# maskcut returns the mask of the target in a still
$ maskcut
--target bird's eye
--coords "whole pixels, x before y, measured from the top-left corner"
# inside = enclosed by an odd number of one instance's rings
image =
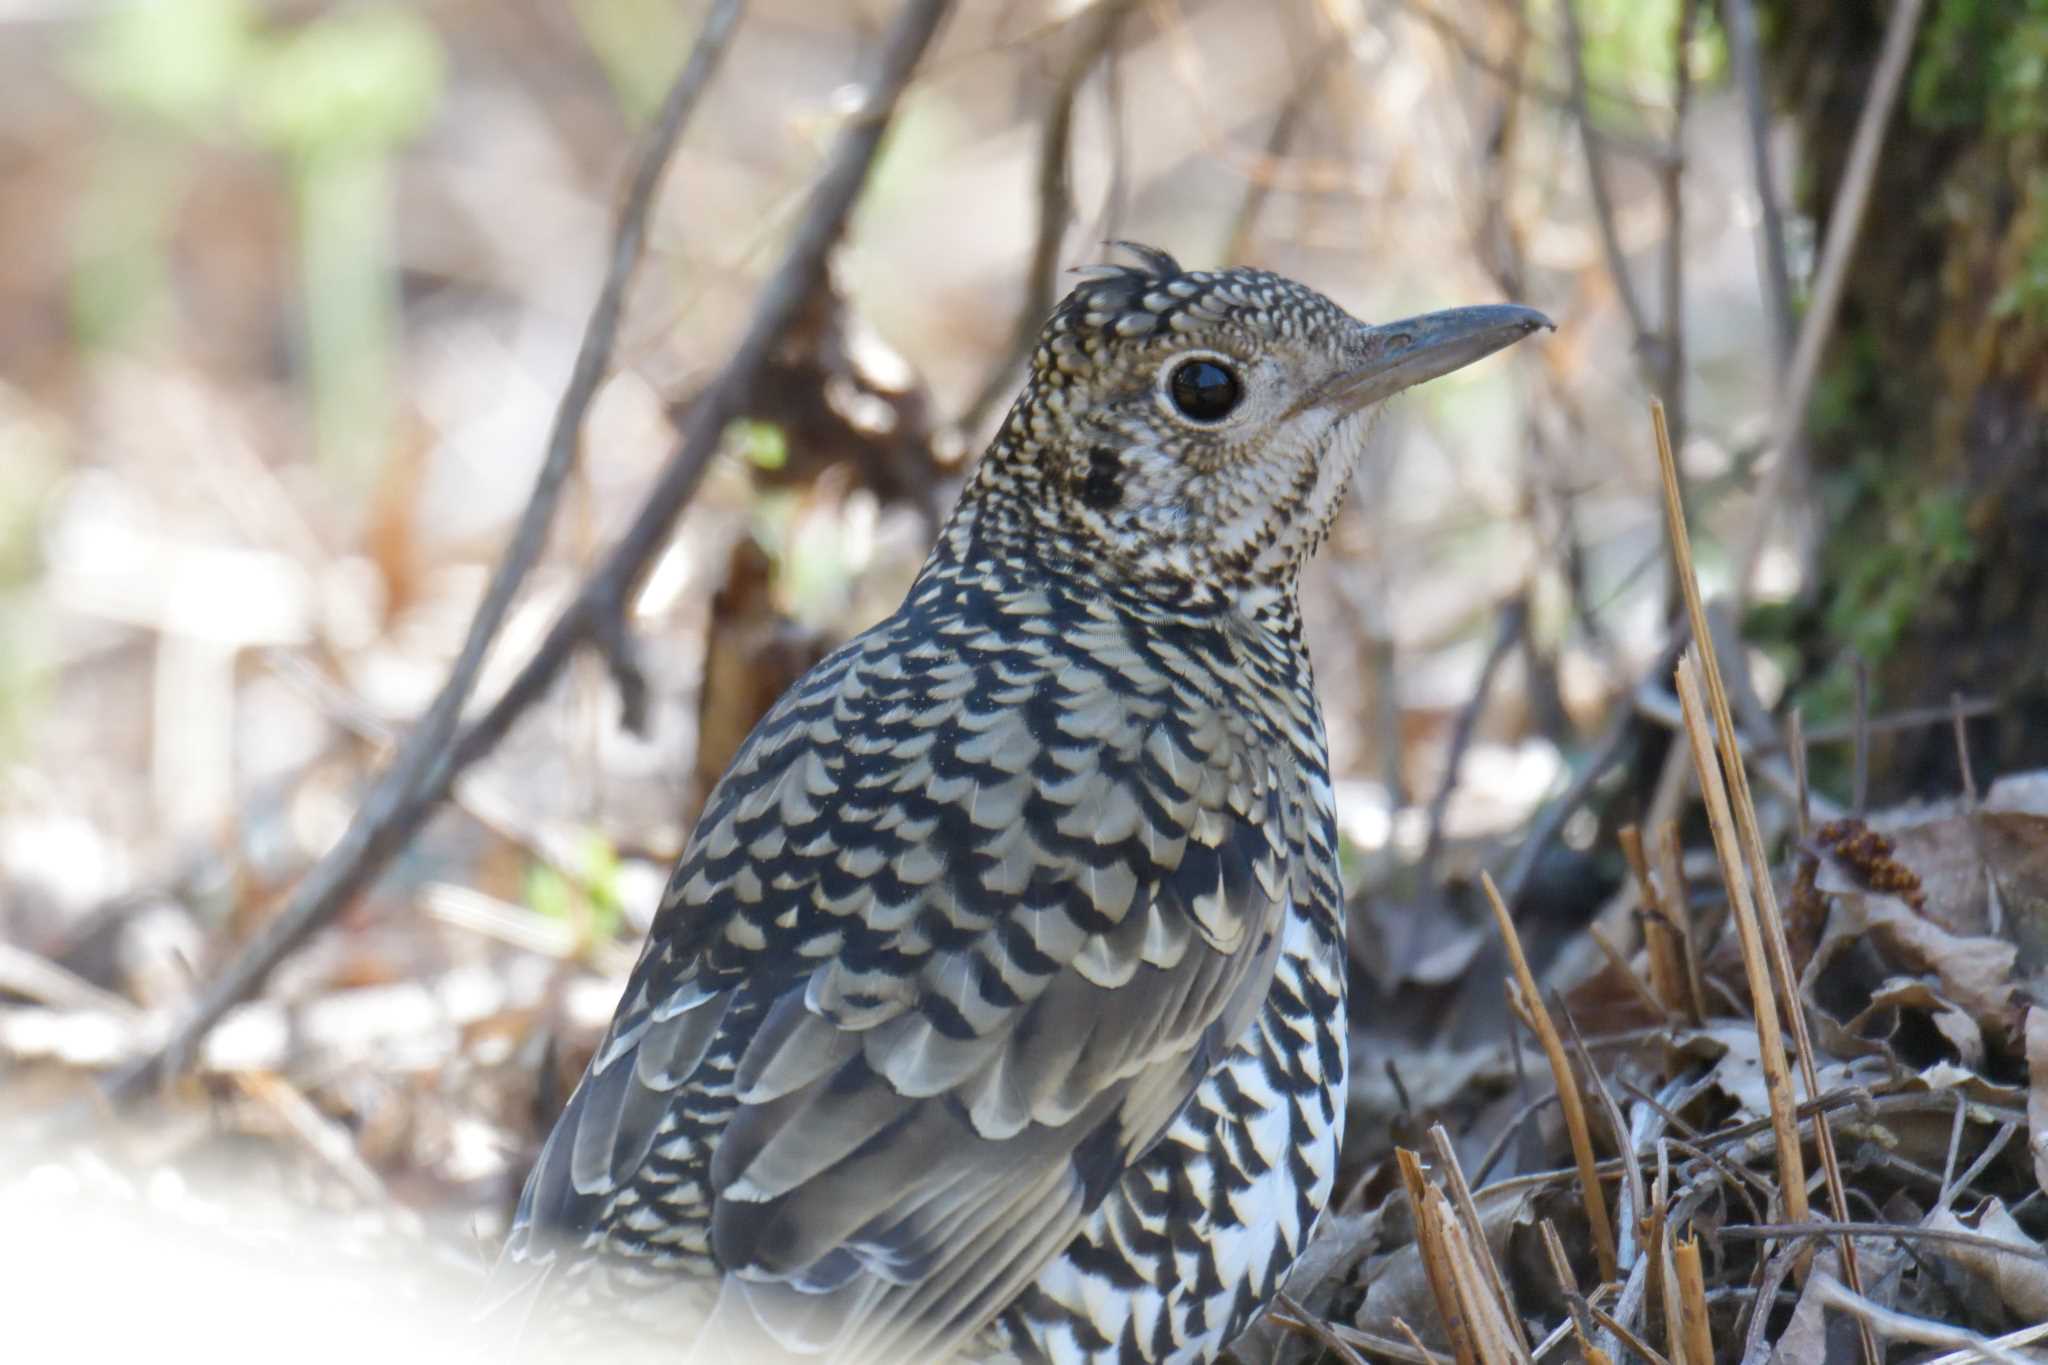
[[[1233,371],[1217,360],[1204,358],[1185,361],[1173,369],[1168,380],[1168,390],[1174,408],[1185,417],[1199,422],[1216,422],[1227,416],[1238,404],[1242,395],[1241,385]]]

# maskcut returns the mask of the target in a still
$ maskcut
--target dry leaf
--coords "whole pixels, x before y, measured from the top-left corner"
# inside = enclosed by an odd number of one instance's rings
[[[2027,1101],[2029,1140],[2037,1182],[2044,1191],[2048,1191],[2048,1012],[2039,1007],[2028,1009],[2025,1027],[2025,1040],[2029,1079],[2029,1089]]]
[[[1682,1052],[1714,1062],[1711,1076],[1715,1086],[1736,1106],[1743,1122],[1769,1117],[1770,1109],[1755,1029],[1747,1022],[1719,1021],[1700,1028],[1683,1031],[1675,1039]],[[1845,1060],[1826,1060],[1817,1067],[1817,1078],[1823,1095],[1847,1087],[1879,1088],[1893,1071],[1887,1061],[1874,1055]],[[1797,1075],[1793,1077],[1794,1093],[1800,1104],[1810,1098]]]
[[[1873,993],[1869,1005],[1844,1027],[1851,1034],[1860,1034],[1872,1014],[1885,1009],[1917,1009],[1925,1012],[1936,1029],[1956,1050],[1960,1064],[1975,1071],[1985,1060],[1985,1044],[1982,1031],[1968,1013],[1939,994],[1924,981],[1908,978],[1893,978]]]
[[[1871,894],[1829,883],[1830,875],[1824,865],[1822,887],[1837,893],[1827,936],[1808,973],[1808,984],[1833,955],[1832,945],[1866,936],[1890,962],[1916,973],[1928,973],[1938,979],[1940,994],[1969,1012],[1987,1036],[2000,1041],[2009,1033],[2017,950],[2013,944],[1997,937],[1953,934],[1894,896]]]
[[[1923,1245],[1924,1254],[1937,1255],[1986,1280],[2002,1303],[2022,1321],[2048,1321],[2048,1263],[1969,1245],[1933,1242]],[[1924,1220],[1923,1226],[1934,1230],[1969,1232],[2037,1254],[2043,1249],[2019,1227],[2000,1199],[1985,1200],[1974,1229],[1946,1209],[1937,1209]]]

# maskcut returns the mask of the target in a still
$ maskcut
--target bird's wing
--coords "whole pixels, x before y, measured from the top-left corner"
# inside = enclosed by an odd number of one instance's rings
[[[824,663],[764,720],[707,808],[612,1028],[529,1182],[520,1217],[533,1230],[646,1251],[675,1225],[784,1341],[848,1360],[940,1358],[980,1330],[1064,1245],[1249,1025],[1271,979],[1292,882],[1285,825],[1296,778],[1247,735],[1233,708],[1189,692],[1167,659],[1110,638],[1019,652],[918,651],[869,637]]]

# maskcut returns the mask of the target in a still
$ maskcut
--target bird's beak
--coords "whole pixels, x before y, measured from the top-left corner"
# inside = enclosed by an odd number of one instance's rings
[[[1539,311],[1516,305],[1489,305],[1450,309],[1362,328],[1362,361],[1326,388],[1323,402],[1354,412],[1483,358],[1541,329],[1554,329],[1554,323]]]

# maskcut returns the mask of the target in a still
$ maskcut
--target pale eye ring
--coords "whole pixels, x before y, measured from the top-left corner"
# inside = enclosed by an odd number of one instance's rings
[[[1223,356],[1204,354],[1178,359],[1166,373],[1162,387],[1165,399],[1175,413],[1186,420],[1205,425],[1221,422],[1236,409],[1243,397],[1243,385],[1233,363]]]

